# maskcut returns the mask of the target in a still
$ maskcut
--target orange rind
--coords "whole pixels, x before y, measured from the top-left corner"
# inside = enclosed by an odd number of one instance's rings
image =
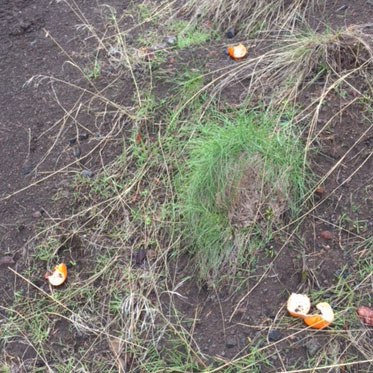
[[[305,324],[312,328],[317,329],[323,329],[329,326],[334,320],[334,313],[332,308],[329,304],[325,302],[321,302],[316,305],[316,307],[321,313],[321,315],[317,314],[311,315],[306,316],[304,319]]]
[[[307,295],[301,294],[292,293],[289,298],[287,304],[287,309],[290,315],[294,317],[303,319],[305,324],[311,328],[318,329],[323,329],[330,325],[334,320],[334,313],[332,307],[328,303],[324,302],[319,303],[315,306],[320,312],[322,314],[309,314],[311,303],[309,298]]]
[[[290,314],[294,317],[300,318],[304,319],[308,314],[308,311],[309,313],[311,307],[311,303],[309,298],[307,295],[301,294],[292,293],[288,299],[287,304],[287,309]]]
[[[45,277],[49,282],[52,286],[59,286],[63,284],[66,280],[67,278],[67,269],[66,264],[62,263],[55,267],[51,275],[47,273]]]
[[[239,44],[234,46],[229,46],[227,49],[228,55],[233,59],[237,61],[238,60],[240,60],[246,57],[248,53],[248,51],[246,47],[243,44]]]

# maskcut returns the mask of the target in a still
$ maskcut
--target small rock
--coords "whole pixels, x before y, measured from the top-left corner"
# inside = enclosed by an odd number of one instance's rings
[[[172,35],[171,35],[164,37],[164,42],[169,45],[172,46],[176,44],[177,42],[177,37]]]
[[[328,231],[329,230],[325,230],[320,233],[320,237],[325,240],[330,240],[334,237],[333,236],[332,232]]]
[[[230,39],[234,37],[235,37],[236,33],[236,31],[234,27],[229,28],[226,32],[226,37]]]
[[[35,218],[40,218],[42,215],[41,211],[36,211],[34,212],[33,212],[32,216]]]
[[[236,346],[237,345],[236,338],[234,337],[227,337],[226,343],[226,347],[228,348],[232,348]]]
[[[306,349],[309,356],[310,357],[312,357],[320,350],[321,346],[319,342],[316,339],[312,338],[305,343],[305,345]]]
[[[30,175],[33,170],[33,166],[30,163],[26,162],[23,166],[21,172],[23,176],[27,176]]]
[[[82,171],[81,174],[83,177],[92,178],[94,174],[93,171],[90,170],[90,169],[86,169]]]
[[[281,340],[283,337],[282,333],[279,331],[275,329],[272,329],[268,334],[268,338],[269,342],[275,342]]]

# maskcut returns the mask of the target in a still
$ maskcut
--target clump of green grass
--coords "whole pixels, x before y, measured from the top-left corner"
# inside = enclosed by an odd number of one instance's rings
[[[305,194],[307,177],[304,173],[303,149],[299,139],[292,132],[290,122],[282,122],[276,117],[266,113],[240,111],[238,114],[215,115],[209,118],[201,129],[200,134],[190,145],[190,156],[186,163],[186,167],[179,179],[180,206],[184,224],[185,243],[197,260],[200,277],[205,280],[214,280],[221,275],[223,268],[225,273],[231,273],[236,267],[249,263],[254,254],[272,235],[271,227],[281,222],[283,215],[288,211],[296,214],[300,200]]]
[[[194,23],[190,23],[182,20],[177,20],[171,24],[169,28],[171,32],[177,33],[177,44],[176,44],[179,49],[182,49],[202,44],[210,40],[214,37],[214,33],[210,30],[200,27],[196,26]]]

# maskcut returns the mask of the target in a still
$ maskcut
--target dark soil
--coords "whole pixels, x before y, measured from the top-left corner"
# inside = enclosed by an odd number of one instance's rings
[[[71,58],[83,65],[91,63],[94,50],[88,42],[82,41],[82,34],[75,29],[80,22],[65,2],[53,1],[3,0],[0,5],[0,102],[2,109],[0,124],[0,136],[2,160],[0,168],[0,303],[3,308],[12,303],[14,292],[25,287],[8,267],[20,273],[25,269],[34,251],[34,243],[29,240],[54,217],[65,218],[71,211],[70,182],[77,173],[90,178],[102,162],[107,162],[118,154],[120,148],[116,144],[120,136],[111,144],[110,149],[100,153],[100,138],[111,130],[110,125],[83,111],[74,120],[64,115],[75,106],[77,101],[86,98],[64,84],[49,84],[47,80],[38,87],[38,78],[26,83],[35,76],[52,76],[94,90],[75,68],[65,62]],[[101,21],[100,9],[94,1],[79,1],[79,6],[89,22]],[[7,345],[7,353],[18,358],[28,359],[35,355],[31,348],[16,341]],[[130,103],[131,92],[127,89],[120,99]],[[120,12],[124,9],[123,1],[112,2]],[[66,196],[63,203],[56,203],[55,196]],[[5,312],[0,309],[0,320],[5,321]]]
[[[2,153],[0,168],[0,295],[2,307],[11,304],[14,292],[23,286],[8,267],[20,273],[25,269],[33,248],[31,239],[45,220],[53,216],[65,217],[71,211],[69,185],[71,177],[83,171],[94,173],[102,159],[92,153],[82,162],[77,162],[77,152],[87,155],[97,144],[99,135],[110,130],[108,124],[93,121],[84,112],[79,118],[79,126],[69,118],[60,134],[60,126],[54,126],[78,100],[78,93],[72,94],[69,86],[59,85],[52,86],[59,97],[57,103],[51,84],[36,89],[33,84],[24,85],[28,80],[39,74],[57,77],[89,86],[72,66],[65,64],[67,54],[88,64],[92,59],[88,47],[84,51],[75,27],[79,22],[64,2],[44,0],[2,0],[0,7],[0,104],[2,108],[0,123],[0,137]],[[195,341],[206,355],[230,359],[249,352],[252,345],[262,346],[285,338],[292,330],[271,329],[290,292],[327,289],[337,284],[338,276],[354,269],[353,246],[371,234],[373,227],[373,173],[373,129],[368,130],[373,117],[368,113],[362,115],[362,105],[357,101],[332,121],[315,147],[311,162],[313,171],[322,178],[348,150],[353,148],[322,185],[322,191],[314,197],[315,208],[292,238],[285,234],[258,256],[255,273],[245,286],[231,294],[200,287],[191,278],[178,290],[186,299],[177,301],[177,305],[186,320],[197,320],[193,324]],[[373,6],[370,1],[328,1],[323,19],[334,27],[372,22]],[[286,353],[282,362],[275,353],[271,362],[275,367],[291,366],[311,352],[309,342],[301,335],[279,343],[278,348]],[[343,97],[334,93],[323,107],[316,129],[322,128],[338,109],[357,94],[348,87],[344,87]],[[30,347],[15,342],[7,345],[7,354],[23,359],[32,359],[36,354]],[[85,16],[93,23],[99,16],[96,2],[81,0],[78,4]],[[102,162],[106,163],[118,154],[120,146],[114,142],[109,153],[104,153]],[[354,77],[351,83],[361,93],[369,92],[363,80]],[[183,260],[176,264],[180,278],[190,272]],[[305,105],[310,97],[319,95],[321,87],[316,85],[300,103]],[[67,202],[55,204],[53,198],[57,192],[67,194]],[[121,12],[125,8],[124,1],[105,1]],[[117,98],[130,106],[131,93]],[[53,172],[70,164],[67,173]],[[228,63],[225,55],[216,54],[223,64]],[[56,39],[65,52],[61,50],[48,34]],[[0,309],[0,320],[6,318],[5,312]],[[55,327],[65,329],[66,325],[62,322]],[[326,343],[321,335],[316,343]],[[264,333],[257,325],[267,326]],[[275,371],[263,366],[261,371]],[[76,128],[83,134],[79,139]],[[271,253],[277,255],[274,261]]]

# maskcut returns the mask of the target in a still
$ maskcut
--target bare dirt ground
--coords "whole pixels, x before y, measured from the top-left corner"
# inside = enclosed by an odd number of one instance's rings
[[[184,298],[175,298],[176,305],[186,320],[199,320],[190,326],[197,344],[203,353],[228,361],[249,352],[251,344],[282,341],[276,347],[286,355],[273,355],[271,362],[276,369],[262,367],[263,371],[279,371],[315,354],[316,349],[328,344],[340,351],[348,348],[340,338],[332,342],[323,334],[311,338],[297,337],[286,339],[290,330],[271,327],[283,305],[288,293],[300,288],[318,290],[336,288],[341,278],[356,270],[356,246],[373,233],[373,146],[372,113],[364,112],[359,100],[349,103],[370,90],[364,79],[355,78],[351,85],[342,86],[340,94],[334,93],[322,108],[316,126],[316,133],[333,117],[327,131],[317,142],[311,161],[313,171],[321,178],[333,169],[315,198],[315,206],[291,241],[285,231],[281,240],[274,241],[257,259],[258,272],[246,286],[233,294],[224,291],[216,292],[200,286],[191,278],[178,289]],[[69,177],[85,171],[93,172],[120,153],[120,141],[125,131],[120,131],[110,148],[110,153],[90,152],[99,141],[100,134],[110,131],[108,123],[91,123],[89,116],[79,115],[79,126],[65,113],[74,106],[80,97],[66,86],[35,88],[34,84],[25,83],[38,74],[49,75],[76,82],[90,89],[88,82],[83,82],[73,67],[65,63],[68,55],[82,62],[91,60],[88,40],[84,49],[76,25],[80,23],[70,8],[63,2],[44,0],[3,0],[0,7],[0,103],[2,110],[0,121],[1,158],[0,169],[0,297],[3,308],[0,312],[0,320],[8,317],[4,310],[13,303],[14,292],[22,289],[23,284],[7,267],[22,273],[26,268],[33,243],[29,241],[44,224],[44,220],[64,218],[73,210]],[[334,27],[373,22],[373,4],[369,1],[329,1],[320,27],[327,23]],[[15,342],[7,345],[6,355],[20,360],[34,358],[35,352]],[[93,24],[101,18],[96,2],[82,0],[78,4],[83,13]],[[181,258],[172,268],[177,278],[188,277],[189,269],[186,258]],[[323,87],[321,82],[299,98],[299,106],[306,105],[310,98],[319,96]],[[205,66],[231,63],[222,52],[205,61]],[[341,372],[370,372],[373,365],[365,364]],[[106,1],[120,13],[125,9],[124,1]],[[65,343],[72,343],[79,349],[79,339],[67,334],[63,338]],[[131,92],[126,92],[120,99],[125,105],[131,106]],[[116,97],[125,92],[126,82],[122,81],[120,86],[125,89],[111,92]],[[64,202],[55,203],[55,193],[65,194]],[[54,172],[70,164],[70,174]],[[77,162],[77,151],[88,156],[81,162]],[[55,330],[62,330],[66,325],[62,322],[54,326]],[[346,104],[350,106],[339,115],[334,115]],[[323,295],[335,300],[335,292]],[[258,325],[269,325],[266,330],[258,330]],[[65,118],[66,124],[61,130],[61,118]],[[350,282],[349,286],[358,288],[358,283]],[[79,243],[75,259],[79,262]],[[106,83],[105,76],[96,88]],[[271,256],[272,252],[277,252],[276,261]],[[82,259],[80,270],[85,266]]]
[[[12,299],[13,287],[13,278],[5,268],[9,264],[18,269],[17,262],[28,253],[27,241],[35,232],[35,227],[44,218],[65,213],[60,207],[56,208],[53,197],[59,189],[66,190],[69,181],[52,172],[76,161],[71,140],[78,137],[75,127],[69,122],[60,133],[60,125],[67,110],[74,107],[77,97],[68,87],[58,87],[50,90],[36,89],[33,83],[27,84],[30,79],[38,75],[53,76],[63,79],[79,82],[79,75],[66,62],[68,54],[81,62],[85,57],[83,47],[77,36],[76,27],[79,23],[72,10],[62,2],[40,1],[6,1],[1,4],[0,14],[1,28],[1,92],[0,96],[2,109],[1,128],[1,144],[3,161],[0,172],[1,178],[1,253],[4,258],[12,257],[12,263],[4,261],[1,273],[2,279],[1,298],[6,302]],[[88,127],[83,132],[80,148],[83,155],[88,153],[98,129],[85,123]],[[98,5],[83,0],[80,5],[84,14],[93,23],[100,16]],[[124,5],[113,2],[121,11]],[[56,101],[57,94],[61,102]],[[58,44],[52,40],[56,37]],[[39,183],[43,178],[47,181]],[[74,172],[79,172],[78,166]],[[70,207],[66,201],[66,208]]]

